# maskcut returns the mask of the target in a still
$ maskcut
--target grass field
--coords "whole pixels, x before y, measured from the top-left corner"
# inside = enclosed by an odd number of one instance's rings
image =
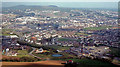
[[[13,31],[13,29],[2,29],[2,31]]]
[[[86,30],[102,30],[108,28],[113,28],[110,26],[104,26],[100,27],[93,27],[83,28]]]
[[[110,47],[110,50],[112,51],[108,52],[112,55],[117,56],[115,57],[120,57],[120,49],[118,48],[114,48]]]
[[[75,39],[71,39],[65,38],[59,38],[58,41],[75,41]]]
[[[4,33],[6,34],[0,34],[0,37],[2,35],[3,36],[7,36],[14,35],[16,34],[10,34]]]
[[[53,46],[46,46],[52,48],[53,48],[57,50],[67,50],[71,47],[67,46],[65,47],[52,45]]]
[[[30,56],[26,50],[19,50],[17,51],[18,53],[17,57],[33,57],[31,56]]]
[[[16,35],[14,34],[9,34],[14,30],[12,29],[2,29],[2,33],[1,31],[0,36],[2,35],[5,36]]]
[[[81,33],[76,33],[76,35],[83,35],[87,36],[89,34]]]
[[[19,55],[20,54],[23,54],[24,55],[29,53],[25,50],[18,50]]]

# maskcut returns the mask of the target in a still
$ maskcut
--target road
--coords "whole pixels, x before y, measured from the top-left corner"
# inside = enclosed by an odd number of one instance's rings
[[[32,54],[36,49],[37,48],[32,47],[33,50],[28,54],[36,58],[41,59],[41,58]]]

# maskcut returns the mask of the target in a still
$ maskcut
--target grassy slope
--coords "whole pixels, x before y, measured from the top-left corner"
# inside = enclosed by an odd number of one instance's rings
[[[69,60],[73,60],[74,62],[78,62],[79,63],[78,67],[118,67],[110,63],[96,60],[86,59],[67,59]]]

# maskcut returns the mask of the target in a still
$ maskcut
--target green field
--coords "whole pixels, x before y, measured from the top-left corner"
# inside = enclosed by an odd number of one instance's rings
[[[33,57],[31,56],[30,56],[26,50],[18,50],[17,53],[18,53],[17,57]]]
[[[51,58],[51,55],[47,55],[38,53],[37,55],[37,53],[33,53],[34,55],[44,59],[47,58]]]
[[[71,39],[65,38],[58,38],[58,41],[75,41],[75,39]]]
[[[115,57],[120,57],[120,49],[118,48],[114,48],[110,47],[110,50],[112,51],[108,52],[112,55],[117,56]]]
[[[24,55],[28,54],[29,53],[25,50],[18,50],[18,53]]]
[[[1,31],[0,36],[2,35],[5,36],[15,35],[17,34],[9,34],[15,30],[11,29],[2,29],[2,33]]]
[[[81,33],[76,33],[76,35],[82,35],[87,36],[89,34]]]
[[[13,29],[2,29],[2,31],[13,31]]]
[[[69,50],[70,47],[68,46],[65,47],[52,45],[53,46],[46,46],[52,48],[53,48],[57,50]]]
[[[0,34],[0,36],[7,36],[14,35],[16,34]]]
[[[104,26],[100,27],[92,27],[84,28],[84,30],[102,30],[108,28],[112,28],[112,26]]]

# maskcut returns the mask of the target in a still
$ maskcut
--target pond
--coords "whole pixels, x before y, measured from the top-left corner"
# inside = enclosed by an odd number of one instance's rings
[[[56,57],[60,57],[64,55],[60,54],[54,54],[51,56]]]

